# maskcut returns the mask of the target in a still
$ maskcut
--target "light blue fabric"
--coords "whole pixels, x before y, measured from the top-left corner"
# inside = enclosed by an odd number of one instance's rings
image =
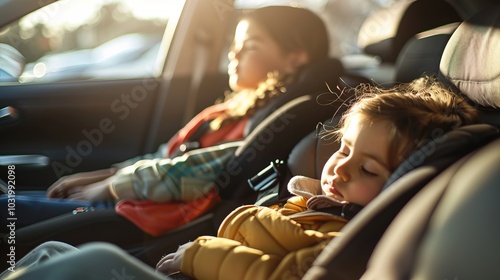
[[[58,242],[48,242],[41,245],[31,252],[18,262],[15,273],[5,273],[5,280],[9,279],[30,280],[66,280],[113,279],[117,280],[124,279],[130,280],[135,279],[137,280],[148,279],[154,280],[169,279],[167,276],[155,271],[152,267],[146,265],[114,245],[106,243],[91,243],[80,248],[76,248],[66,244]]]

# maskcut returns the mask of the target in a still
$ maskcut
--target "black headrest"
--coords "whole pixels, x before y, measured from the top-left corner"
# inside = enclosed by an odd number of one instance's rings
[[[298,84],[307,83],[315,83],[319,81],[326,82],[332,82],[334,78],[335,83],[339,75],[343,73],[344,71],[342,64],[340,60],[332,57],[315,63],[308,66],[303,70],[298,79]]]
[[[406,83],[420,77],[425,74],[430,76],[434,75],[437,76],[439,72],[439,66],[442,54],[450,37],[459,24],[459,22],[452,23],[417,34],[407,42],[399,54],[396,62],[395,77],[395,82],[400,83]]]
[[[336,152],[340,147],[340,143],[336,141],[333,138],[327,139],[320,137],[316,131],[313,131],[299,142],[290,153],[287,163],[291,173],[294,175],[300,175],[312,178],[320,179],[323,167],[326,163],[332,154]],[[324,121],[328,123],[332,122],[334,127],[338,122],[338,118],[332,119]]]
[[[376,55],[381,57],[383,61],[395,62],[398,54],[408,40],[417,33],[450,23],[455,22],[462,21],[459,15],[450,4],[442,0],[419,0],[417,1],[400,1],[388,8],[372,14],[365,21],[360,29],[358,41],[366,53]]]
[[[444,82],[448,81],[471,100],[480,105],[495,108],[500,108],[500,9],[500,5],[478,13],[463,22],[456,30],[451,37],[444,51],[440,65],[440,77]]]

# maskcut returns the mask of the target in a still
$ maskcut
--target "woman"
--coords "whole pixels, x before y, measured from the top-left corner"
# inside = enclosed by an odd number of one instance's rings
[[[229,85],[234,92],[228,95],[225,102],[207,108],[197,116],[172,138],[167,145],[166,157],[170,158],[178,153],[179,147],[183,153],[191,147],[210,147],[218,143],[243,139],[246,133],[245,128],[251,116],[276,95],[283,94],[287,87],[295,81],[300,73],[307,65],[326,59],[328,51],[328,42],[325,28],[321,20],[309,10],[282,6],[284,7],[267,7],[256,10],[242,18],[237,26],[233,43],[228,55],[230,62],[228,67]],[[63,178],[55,183],[49,188],[47,196],[51,198],[64,198],[93,201],[128,198],[160,201],[154,197],[142,197],[130,190],[133,179],[129,177],[130,172],[116,174],[116,167],[106,170],[84,175],[79,174]],[[198,143],[194,143],[190,137],[201,132]],[[208,121],[210,126],[203,131],[201,127]],[[145,185],[141,189],[157,186]],[[154,176],[154,171],[146,176]],[[311,33],[308,28],[316,31]],[[130,160],[124,164],[129,165]]]

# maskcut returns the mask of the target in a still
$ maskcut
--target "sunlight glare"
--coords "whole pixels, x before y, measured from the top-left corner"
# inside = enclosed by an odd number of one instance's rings
[[[106,5],[112,7],[114,6],[140,20],[150,20],[152,19],[166,21],[172,12],[178,11],[178,6],[183,5],[183,1],[147,0],[62,0],[51,4],[28,15],[21,19],[19,24],[22,29],[28,30],[34,28],[38,25],[43,25],[53,33],[57,33],[60,29],[74,30],[83,25],[94,22],[99,19],[99,13],[106,11],[101,8]],[[64,13],[60,12],[64,9]]]

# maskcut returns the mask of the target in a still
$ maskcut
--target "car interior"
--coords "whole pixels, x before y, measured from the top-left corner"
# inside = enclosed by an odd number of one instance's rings
[[[390,191],[379,196],[361,212],[359,216],[344,228],[345,235],[332,241],[319,257],[304,279],[470,279],[495,278],[500,272],[489,258],[496,250],[491,234],[497,225],[486,226],[489,217],[494,215],[496,204],[488,199],[479,199],[488,196],[494,201],[499,171],[497,163],[499,156],[498,125],[498,87],[493,85],[499,69],[480,66],[473,67],[499,55],[490,43],[498,40],[498,16],[500,11],[497,7],[478,12],[460,24],[448,41],[439,64],[439,74],[477,104],[485,124],[463,127],[467,132],[451,131],[441,147],[437,143],[431,156],[418,161],[423,163],[394,181]],[[474,60],[472,64],[464,63],[470,59]],[[404,168],[405,161],[398,169]],[[396,170],[393,175],[400,176]]]
[[[219,224],[230,211],[243,204],[269,205],[290,196],[285,183],[296,174],[319,179],[322,167],[339,146],[335,140],[319,137],[318,127],[335,127],[350,95],[344,89],[367,83],[389,87],[396,84],[410,81],[423,75],[432,75],[463,96],[479,110],[482,123],[461,127],[434,139],[411,154],[393,173],[386,184],[391,186],[360,211],[321,252],[303,279],[493,279],[500,278],[500,271],[495,257],[500,248],[496,241],[500,228],[494,221],[500,211],[497,199],[500,194],[500,65],[494,62],[500,59],[500,6],[493,0],[415,0],[393,2],[364,18],[358,33],[358,40],[363,56],[354,55],[341,57],[334,56],[304,72],[297,87],[289,89],[289,94],[268,105],[262,117],[252,125],[252,131],[232,158],[232,166],[221,172],[216,182],[222,200],[210,211],[186,224],[156,236],[145,234],[141,240],[129,240],[120,227],[120,217],[113,211],[98,211],[66,216],[82,222],[69,224],[67,234],[74,235],[73,242],[78,243],[78,235],[85,231],[85,221],[91,220],[102,228],[102,240],[117,244],[139,260],[153,267],[163,254],[176,251],[178,246],[201,235],[215,235]],[[12,165],[16,155],[38,156],[39,162],[19,163],[19,185],[31,189],[42,189],[58,177],[53,171],[53,162],[66,163],[61,172],[73,173],[100,168],[145,152],[150,152],[181,127],[184,121],[217,99],[215,93],[226,87],[227,76],[219,67],[225,60],[224,52],[238,14],[249,7],[237,2],[220,2],[215,10],[211,1],[186,1],[183,14],[176,23],[179,31],[169,47],[161,76],[117,81],[87,80],[18,84],[10,78],[4,84],[0,73],[0,108],[10,108],[0,118],[0,130],[5,133],[0,142],[0,171],[7,175],[6,166]],[[68,157],[82,141],[82,130],[90,131],[109,114],[109,104],[120,103],[123,94],[142,88],[148,94],[124,121],[114,121],[115,132],[104,135],[102,144],[96,145],[88,156],[77,155],[72,158],[79,164],[68,164]],[[40,243],[55,237],[49,221],[17,230],[17,242]],[[18,71],[9,57],[20,59],[16,50],[0,53],[0,66],[6,60],[6,75]],[[326,81],[327,88],[308,92],[311,81]],[[391,34],[381,34],[376,26],[390,27]],[[13,13],[1,25],[5,24],[23,15]],[[338,1],[324,1],[326,7],[332,9]],[[279,130],[287,116],[293,116],[292,121]],[[172,126],[164,126],[165,119],[171,120]],[[169,92],[189,92],[183,95],[174,95]],[[19,4],[3,4],[5,9]],[[38,9],[30,3],[26,9]]]

